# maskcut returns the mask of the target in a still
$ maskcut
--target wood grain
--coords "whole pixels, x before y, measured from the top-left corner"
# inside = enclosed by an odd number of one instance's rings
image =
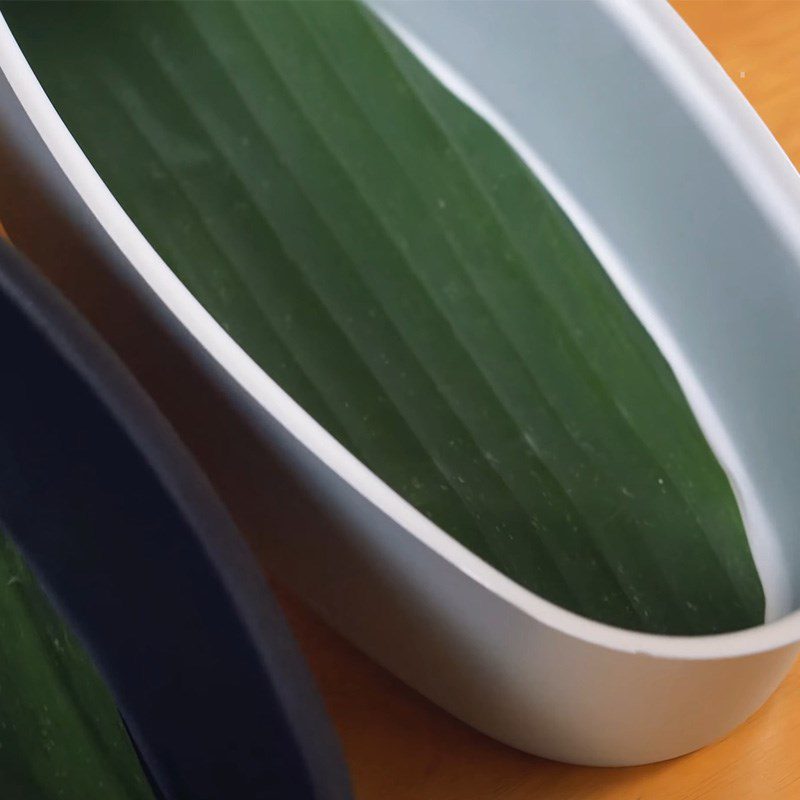
[[[771,700],[755,716],[725,740],[690,756],[657,765],[623,769],[601,769],[570,767],[527,756],[484,737],[447,715],[362,656],[284,593],[282,600],[318,681],[343,743],[359,800],[613,800],[795,800],[800,797],[800,666],[796,668]],[[764,119],[796,165],[800,165],[800,2],[698,2],[675,2],[674,6],[710,49]]]
[[[795,165],[800,168],[800,2],[794,0],[679,0],[672,4],[716,58],[763,119]]]

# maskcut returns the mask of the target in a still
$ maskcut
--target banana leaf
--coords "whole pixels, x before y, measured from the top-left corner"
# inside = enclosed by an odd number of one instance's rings
[[[496,131],[446,90],[366,7],[345,2],[59,3],[2,3],[3,12],[51,100],[95,168],[171,269],[261,367],[348,449],[441,528],[517,582],[564,608],[624,628],[671,634],[706,634],[755,626],[764,620],[764,596],[734,495],[665,359],[569,220],[537,179]]]
[[[50,604],[10,540],[0,534],[0,795],[14,800],[154,800],[151,790],[108,690],[83,649]]]

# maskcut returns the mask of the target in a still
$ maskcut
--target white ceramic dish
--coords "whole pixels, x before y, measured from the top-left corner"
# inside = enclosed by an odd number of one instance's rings
[[[769,624],[738,633],[694,638],[641,634],[602,625],[558,608],[515,584],[433,525],[339,445],[280,389],[202,308],[145,240],[97,176],[52,108],[4,23],[0,28],[2,176],[14,192],[0,191],[0,220],[28,221],[10,232],[22,249],[40,247],[37,238],[69,228],[68,240],[80,239],[134,290],[143,317],[188,347],[209,384],[224,388],[258,436],[255,446],[274,473],[262,478],[282,489],[262,492],[265,516],[285,523],[292,515],[270,509],[276,502],[290,510],[312,502],[316,511],[290,531],[267,525],[262,542],[278,572],[340,632],[413,687],[471,725],[513,746],[557,760],[620,766],[679,756],[722,736],[760,707],[785,675],[797,653],[800,631],[800,504],[794,484],[800,469],[800,179],[769,133],[723,72],[666,3],[376,2],[372,5],[452,89],[490,120],[534,167],[586,238],[673,366],[699,420],[737,490],[768,597]],[[188,395],[171,409],[173,418],[199,399]],[[47,219],[48,230],[36,229],[36,213]],[[233,460],[230,470],[253,470]]]

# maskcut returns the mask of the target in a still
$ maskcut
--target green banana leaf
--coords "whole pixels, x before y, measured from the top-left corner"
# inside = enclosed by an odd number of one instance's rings
[[[15,800],[154,800],[111,696],[87,656],[52,608],[10,541],[0,535],[0,797]]]
[[[499,135],[444,88],[366,8],[352,3],[62,3],[2,3],[5,16],[54,105],[103,179],[163,258],[207,309],[276,381],[355,455],[444,530],[522,585],[555,603],[591,618],[631,629],[674,634],[704,634],[755,626],[764,620],[764,596],[733,493],[662,355],[558,205]]]

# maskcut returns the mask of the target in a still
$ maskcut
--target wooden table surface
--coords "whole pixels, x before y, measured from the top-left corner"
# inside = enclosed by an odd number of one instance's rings
[[[503,746],[461,724],[362,656],[289,597],[281,595],[284,605],[317,679],[342,740],[359,800],[600,800],[797,800],[800,796],[800,663],[766,706],[728,738],[695,754],[657,765],[622,769],[577,768],[537,759]],[[800,1],[768,2],[761,0],[704,2],[690,0],[673,4],[747,96],[798,167],[800,164]]]

